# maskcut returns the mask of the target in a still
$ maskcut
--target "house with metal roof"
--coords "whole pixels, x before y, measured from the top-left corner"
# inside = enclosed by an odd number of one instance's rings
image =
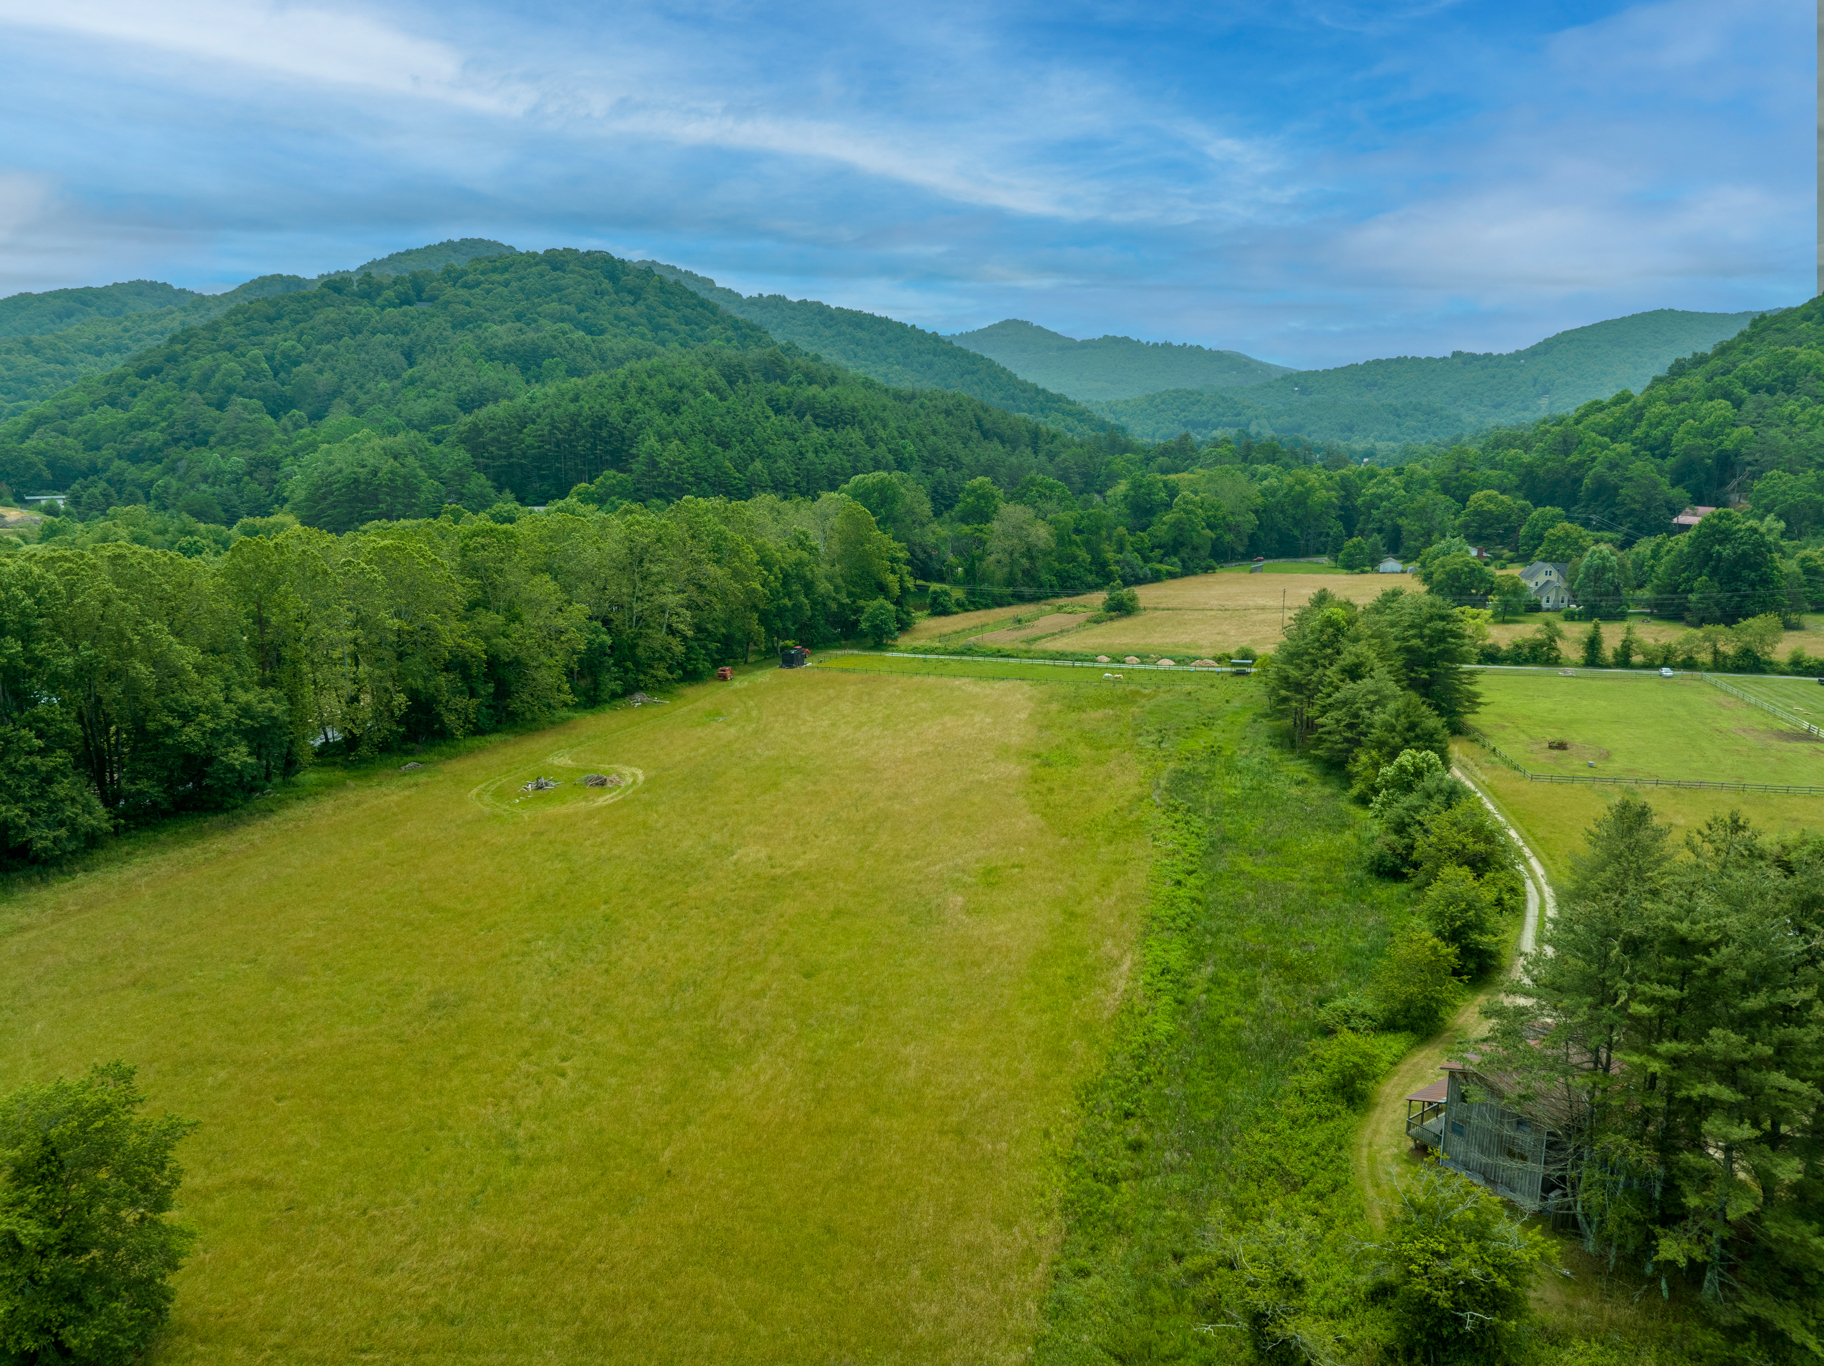
[[[1564,1104],[1538,1098],[1516,1099],[1509,1081],[1497,1072],[1447,1062],[1442,1079],[1407,1097],[1406,1133],[1415,1145],[1436,1151],[1442,1164],[1469,1176],[1529,1212],[1552,1208],[1564,1192],[1572,1151],[1572,1116]]]

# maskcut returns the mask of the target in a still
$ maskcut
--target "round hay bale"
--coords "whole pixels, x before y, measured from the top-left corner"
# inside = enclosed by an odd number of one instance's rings
[[[1130,665],[1137,665],[1141,662],[1138,656],[1130,655],[1124,658],[1124,663]]]
[[[1105,655],[1099,655],[1095,658],[1097,663],[1106,664],[1111,662],[1110,657]]]
[[[1161,658],[1156,661],[1157,667],[1168,668],[1176,667],[1174,661],[1169,658]]]

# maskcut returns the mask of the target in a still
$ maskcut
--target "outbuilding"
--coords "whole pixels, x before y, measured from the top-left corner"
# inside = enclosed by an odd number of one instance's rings
[[[1377,572],[1385,574],[1396,574],[1406,572],[1405,566],[1395,557],[1389,556],[1381,561],[1377,567]]]
[[[1473,1065],[1444,1064],[1445,1078],[1407,1096],[1406,1133],[1413,1143],[1438,1153],[1441,1164],[1472,1177],[1528,1212],[1552,1209],[1563,1189],[1563,1176],[1568,1168],[1570,1117],[1561,1107],[1535,1098],[1522,1103],[1512,1095],[1513,1087],[1498,1072],[1480,1069]]]

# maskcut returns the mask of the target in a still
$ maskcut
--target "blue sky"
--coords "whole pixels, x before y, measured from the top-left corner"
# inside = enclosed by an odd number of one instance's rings
[[[528,249],[573,244],[675,262],[733,286],[869,309],[948,332],[1019,316],[1077,337],[1112,333],[1238,349],[1286,364],[1315,367],[1382,355],[1513,349],[1565,328],[1658,306],[1727,311],[1798,303],[1813,291],[1813,6],[1790,0],[1673,0],[1644,4],[1298,0],[1177,3],[678,4],[270,3],[266,0],[0,0],[0,294],[137,277],[215,289],[270,270],[311,275],[445,237],[488,235]]]

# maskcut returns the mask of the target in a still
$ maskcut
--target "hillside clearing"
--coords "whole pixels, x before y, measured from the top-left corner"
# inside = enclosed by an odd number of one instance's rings
[[[687,691],[668,707],[607,712],[408,773],[387,774],[164,852],[10,896],[1,951],[0,1085],[72,1072],[116,1055],[137,1062],[154,1103],[202,1121],[186,1152],[185,1214],[202,1232],[159,1363],[275,1360],[1016,1361],[1026,1350],[1057,1229],[1046,1156],[1071,1126],[1073,1090],[1096,1071],[1141,907],[1147,852],[1130,718],[1149,692],[769,670]],[[473,793],[549,771],[565,751],[594,770],[643,776],[625,800],[491,811]]]

